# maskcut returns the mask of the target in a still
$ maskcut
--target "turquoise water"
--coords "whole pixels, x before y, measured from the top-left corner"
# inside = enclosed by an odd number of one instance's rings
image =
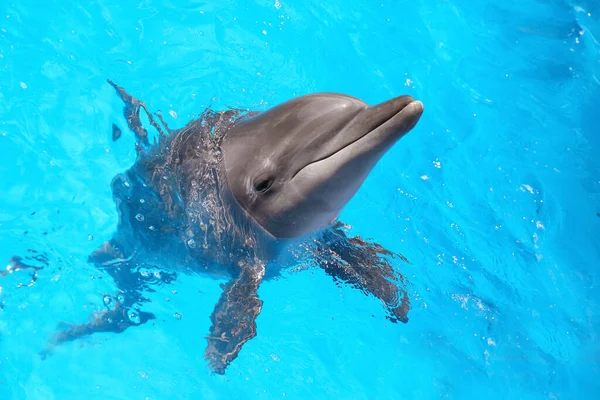
[[[341,1],[96,1],[86,2],[6,0],[0,4],[0,259],[32,249],[48,253],[49,262],[32,284],[31,271],[19,271],[0,279],[0,399],[172,399],[271,398],[408,399],[451,398],[596,399],[600,392],[600,370],[598,264],[600,257],[600,58],[600,7],[594,1]],[[87,255],[113,234],[117,219],[109,182],[135,161],[134,138],[126,129],[121,102],[105,79],[112,79],[155,111],[161,110],[171,128],[181,127],[206,107],[242,106],[262,110],[297,95],[318,91],[339,91],[375,103],[406,93],[424,102],[426,111],[416,128],[383,158],[341,217],[357,233],[407,257],[410,262],[396,265],[409,280],[413,307],[408,324],[390,324],[379,302],[349,287],[337,286],[320,269],[292,272],[259,288],[265,306],[258,320],[258,336],[246,344],[224,376],[210,374],[203,356],[211,311],[221,292],[217,281],[198,275],[180,275],[174,284],[155,286],[143,308],[158,315],[154,322],[118,334],[102,333],[63,346],[43,361],[39,355],[60,322],[84,322],[91,311],[104,307],[102,294],[116,291],[113,283],[87,263]],[[112,123],[123,129],[123,139],[112,143]]]

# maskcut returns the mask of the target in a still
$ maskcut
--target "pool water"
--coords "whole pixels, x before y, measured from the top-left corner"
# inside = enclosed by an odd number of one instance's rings
[[[599,292],[600,220],[600,5],[593,0],[510,1],[378,1],[336,0],[194,1],[106,0],[89,2],[6,0],[0,4],[0,258],[7,261],[32,249],[48,254],[48,264],[32,283],[31,271],[18,271],[0,279],[0,399],[183,399],[262,398],[415,399],[445,398],[596,399],[600,396]],[[154,322],[119,333],[101,333],[62,346],[44,360],[39,354],[60,323],[84,323],[91,311],[103,308],[103,293],[114,293],[116,285],[87,263],[87,256],[114,232],[118,218],[110,189],[110,180],[135,162],[134,140],[123,117],[122,103],[105,79],[111,79],[156,111],[160,110],[171,128],[181,127],[209,106],[265,109],[298,95],[319,91],[343,92],[374,104],[405,93],[423,101],[426,110],[419,124],[383,158],[340,217],[357,233],[407,257],[410,262],[396,265],[409,280],[412,308],[408,324],[390,324],[379,302],[347,286],[336,285],[320,269],[292,272],[260,286],[259,294],[264,303],[256,337],[247,343],[223,376],[211,374],[204,359],[205,337],[222,282],[199,275],[180,275],[174,285],[155,285],[144,308],[158,316]],[[122,140],[112,142],[112,123],[124,130]]]

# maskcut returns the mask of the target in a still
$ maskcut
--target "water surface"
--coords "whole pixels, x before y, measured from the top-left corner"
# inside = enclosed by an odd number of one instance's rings
[[[50,266],[40,271],[33,285],[28,270],[0,278],[0,399],[154,399],[289,398],[392,399],[465,398],[594,399],[600,391],[598,262],[600,258],[600,124],[600,8],[594,1],[341,1],[95,1],[85,2],[6,0],[0,6],[0,258],[6,260],[31,248],[48,253]],[[160,109],[171,128],[181,127],[210,105],[264,109],[298,95],[318,91],[337,91],[356,96],[372,104],[406,93],[422,100],[426,109],[418,126],[383,159],[341,216],[355,234],[371,238],[411,260],[397,265],[409,279],[413,307],[408,324],[389,324],[378,301],[348,287],[336,286],[320,269],[292,273],[259,288],[265,306],[258,320],[258,336],[247,344],[224,376],[211,375],[203,358],[210,313],[220,294],[219,282],[202,276],[180,276],[175,285],[158,285],[145,308],[158,316],[155,322],[118,334],[99,334],[63,346],[43,361],[38,354],[60,322],[84,322],[90,312],[103,306],[101,294],[115,291],[115,285],[86,262],[88,254],[112,234],[118,221],[109,186],[112,178],[135,162],[134,137],[127,132],[120,101],[105,79],[111,78],[156,111]],[[123,138],[114,144],[111,138],[113,122],[123,129]]]

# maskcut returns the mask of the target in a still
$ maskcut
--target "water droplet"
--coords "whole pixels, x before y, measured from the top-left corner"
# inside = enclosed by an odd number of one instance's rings
[[[170,110],[169,113],[171,116],[172,117],[176,119],[178,117],[177,114],[174,110]]]
[[[138,312],[134,310],[129,310],[128,312],[128,316],[130,321],[136,324],[138,324],[141,322],[140,317]]]
[[[135,216],[136,220],[141,222],[144,221],[145,218],[144,217],[142,214],[138,214]]]
[[[110,309],[114,308],[113,307],[113,300],[111,296],[109,295],[105,295],[103,298],[104,304]]]
[[[121,294],[120,293],[117,297],[117,299],[119,303],[123,303],[125,299],[123,295]]]
[[[130,187],[130,185],[128,181],[124,181],[124,186],[129,187]]]
[[[536,223],[536,227],[539,229],[545,229],[545,227],[541,221],[537,221]]]
[[[88,240],[94,240],[94,236],[90,234],[89,236],[88,234]]]
[[[196,248],[196,243],[194,239],[192,238],[187,241],[188,246],[193,249],[194,248]]]
[[[176,319],[181,320],[182,316],[181,313],[177,312],[174,314],[174,315]]]
[[[26,83],[24,82],[20,82],[20,87],[21,85],[22,89],[27,89],[28,87]]]
[[[174,294],[177,294],[177,290],[175,289],[174,288],[171,292]]]
[[[155,231],[155,227],[152,225],[151,225],[147,228],[153,231]]]

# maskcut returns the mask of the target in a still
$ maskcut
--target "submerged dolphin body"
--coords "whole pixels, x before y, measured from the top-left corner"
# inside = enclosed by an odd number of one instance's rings
[[[139,266],[168,255],[191,271],[224,274],[230,277],[212,314],[205,355],[213,372],[223,373],[230,362],[237,357],[244,343],[256,335],[256,318],[263,307],[257,293],[260,283],[290,259],[290,247],[296,252],[296,263],[305,259],[320,266],[337,281],[344,282],[380,299],[388,311],[390,320],[406,322],[410,305],[406,294],[400,287],[404,279],[390,264],[389,259],[398,256],[373,243],[347,235],[342,223],[336,221],[338,214],[357,191],[376,163],[400,138],[414,127],[423,112],[423,105],[408,96],[397,97],[371,108],[359,99],[339,94],[323,93],[301,96],[261,113],[247,113],[233,109],[221,112],[207,111],[180,130],[171,131],[158,115],[166,131],[156,122],[143,103],[126,93],[124,89],[109,81],[125,103],[124,114],[137,139],[138,159],[131,168],[113,179],[112,189],[119,216],[118,231],[90,256],[90,261],[113,277],[121,293],[115,298],[105,296],[108,311],[93,313],[88,323],[74,326],[57,334],[48,350],[60,343],[101,331],[121,332],[131,326],[144,323],[154,318],[151,313],[135,311],[146,300],[141,293],[158,275],[163,283],[173,281],[176,271],[163,271],[159,274],[140,273]],[[152,146],[139,118],[143,108],[160,137]]]

